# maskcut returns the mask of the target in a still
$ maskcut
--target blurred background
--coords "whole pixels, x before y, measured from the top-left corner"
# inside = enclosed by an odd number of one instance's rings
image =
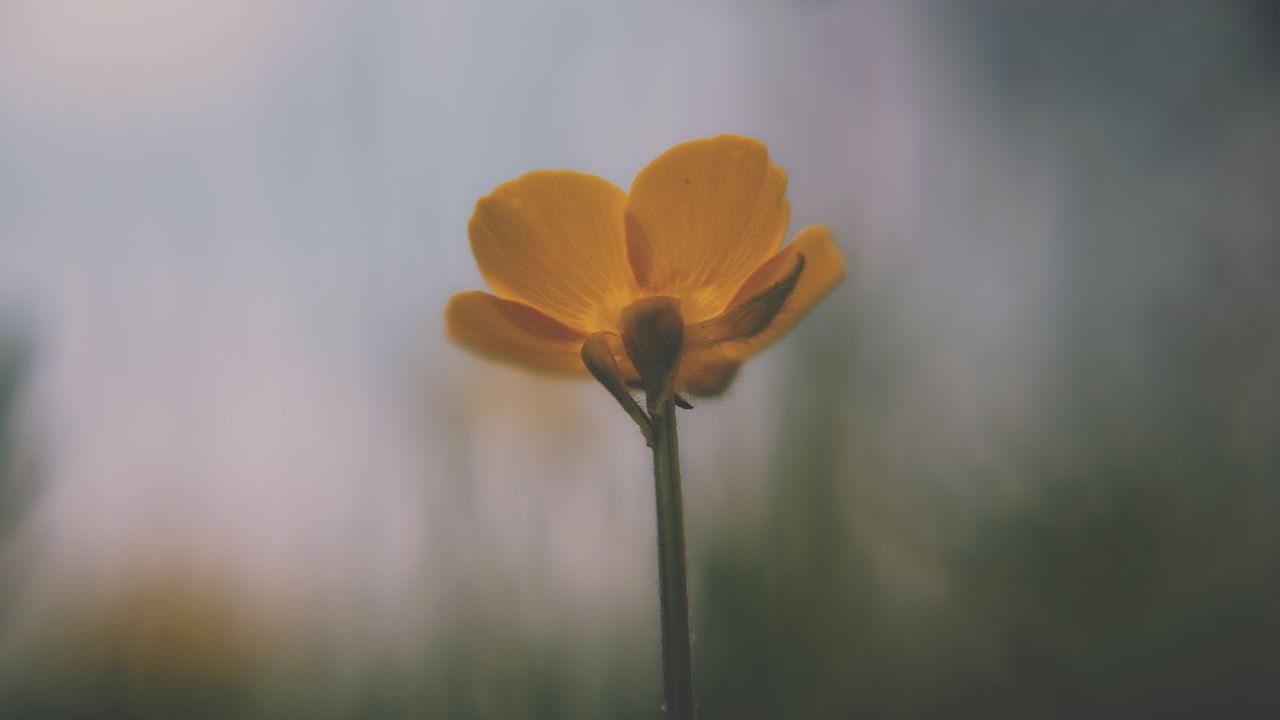
[[[749,364],[726,396],[681,414],[698,685],[703,718],[1259,718],[1280,716],[1280,209],[1280,13],[1273,2],[968,2],[442,3],[401,0],[21,0],[0,2],[0,717],[19,718],[658,718],[660,691],[650,458],[632,423],[596,385],[545,380],[472,358],[445,340],[441,312],[450,293],[482,287],[465,232],[475,199],[527,169],[568,167],[600,174],[625,188],[643,164],[675,142],[728,131],[760,137],[789,174],[793,225],[831,225],[850,266],[849,278],[790,338]]]

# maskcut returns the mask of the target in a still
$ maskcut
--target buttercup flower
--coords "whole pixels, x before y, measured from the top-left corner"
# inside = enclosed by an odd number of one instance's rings
[[[784,334],[844,276],[844,264],[826,227],[809,226],[779,252],[789,219],[785,173],[770,162],[764,144],[748,138],[725,135],[676,145],[639,172],[628,194],[600,177],[572,171],[533,171],[505,184],[478,201],[468,229],[479,270],[495,293],[463,292],[451,298],[446,313],[449,332],[462,346],[534,370],[596,377],[633,419],[653,451],[665,716],[670,720],[692,720],[696,714],[675,405],[690,407],[680,394],[714,395],[725,389],[744,360]],[[643,410],[627,388],[643,387],[646,406]]]
[[[844,263],[826,227],[806,227],[779,251],[789,220],[785,173],[770,161],[765,144],[747,137],[723,135],[679,144],[659,156],[635,177],[629,194],[598,176],[567,170],[534,171],[503,184],[478,201],[468,229],[478,268],[494,292],[466,291],[451,297],[446,313],[449,335],[470,350],[530,369],[564,375],[594,375],[615,393],[626,393],[622,383],[652,390],[674,379],[674,392],[712,396],[725,390],[742,362],[783,335],[844,277]],[[665,350],[653,337],[668,337]]]

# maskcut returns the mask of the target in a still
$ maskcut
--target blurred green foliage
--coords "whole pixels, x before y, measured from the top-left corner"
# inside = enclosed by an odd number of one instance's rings
[[[0,538],[10,525],[21,504],[15,484],[15,476],[17,468],[18,434],[16,430],[17,402],[22,380],[29,362],[29,348],[15,325],[0,317]]]

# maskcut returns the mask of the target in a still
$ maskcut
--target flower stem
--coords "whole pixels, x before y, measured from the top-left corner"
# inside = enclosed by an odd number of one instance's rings
[[[692,720],[695,716],[695,705],[692,667],[690,615],[687,586],[687,566],[674,398],[669,393],[652,414],[654,471],[655,479],[661,634],[665,711],[666,720]]]

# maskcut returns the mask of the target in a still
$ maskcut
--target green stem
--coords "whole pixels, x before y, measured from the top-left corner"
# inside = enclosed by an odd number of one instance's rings
[[[695,716],[695,706],[692,668],[690,616],[687,586],[687,569],[678,446],[674,401],[669,394],[652,414],[653,446],[658,544],[658,560],[665,713],[666,720],[692,720]]]

